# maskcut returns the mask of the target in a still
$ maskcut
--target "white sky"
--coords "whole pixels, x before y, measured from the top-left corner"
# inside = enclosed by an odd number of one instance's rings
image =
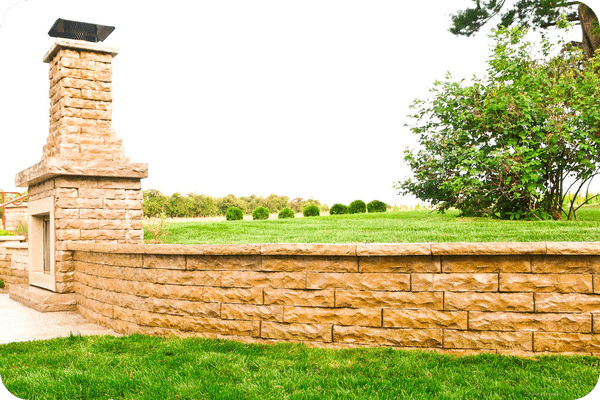
[[[156,188],[167,194],[175,192],[222,196],[232,193],[238,196],[275,194],[316,199],[326,203],[379,200],[398,205],[411,201],[397,196],[393,184],[406,176],[409,168],[403,165],[403,150],[415,141],[405,124],[412,100],[427,97],[428,89],[449,70],[457,78],[483,74],[489,41],[484,33],[468,39],[449,34],[450,14],[471,4],[470,0],[428,0],[410,1],[388,0],[312,0],[126,1],[0,0],[0,95],[0,188],[13,191],[15,174],[39,162],[48,133],[48,65],[41,60],[54,41],[46,34],[56,19],[61,18],[117,26],[104,44],[120,48],[113,64],[113,124],[132,161],[149,163],[149,177],[143,181],[143,189]]]

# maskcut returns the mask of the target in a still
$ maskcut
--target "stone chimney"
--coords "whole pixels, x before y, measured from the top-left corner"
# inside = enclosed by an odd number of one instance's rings
[[[57,39],[45,56],[43,61],[49,64],[50,96],[50,129],[41,162],[16,175],[16,186],[28,188],[29,198],[30,284],[61,293],[73,292],[73,270],[68,249],[70,243],[78,242],[124,244],[143,244],[141,179],[147,177],[147,164],[131,163],[112,127],[112,61],[118,52],[115,48],[80,40]]]

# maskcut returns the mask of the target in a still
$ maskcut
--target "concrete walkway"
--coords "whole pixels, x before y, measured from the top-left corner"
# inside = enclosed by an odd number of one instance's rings
[[[4,344],[12,342],[16,342],[47,339],[67,336],[71,333],[85,335],[118,335],[113,331],[89,322],[76,312],[54,312],[42,313],[29,308],[15,301],[10,299],[8,293],[0,293],[0,344]]]

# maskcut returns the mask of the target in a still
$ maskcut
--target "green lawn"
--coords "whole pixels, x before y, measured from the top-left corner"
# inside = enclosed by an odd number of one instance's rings
[[[457,218],[458,211],[450,211],[443,215],[428,211],[405,211],[369,214],[300,218],[280,220],[276,219],[257,221],[247,220],[243,221],[197,222],[173,223],[169,225],[169,235],[164,243],[193,244],[251,243],[378,243],[423,242],[485,242],[576,241],[600,241],[600,208],[584,208],[579,211],[579,221],[504,221],[486,218]]]
[[[298,344],[250,345],[228,341],[197,339],[167,339],[135,335],[127,337],[76,337],[0,345],[0,374],[6,387],[17,397],[33,400],[54,399],[154,399],[158,400],[173,399],[379,399],[577,399],[589,393],[597,383],[600,372],[600,358],[581,356],[541,356],[526,359],[494,355],[461,356],[441,355],[432,352],[400,351],[383,348],[336,350],[308,348]]]

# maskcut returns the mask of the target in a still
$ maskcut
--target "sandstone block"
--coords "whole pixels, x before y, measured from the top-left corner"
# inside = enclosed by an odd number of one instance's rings
[[[109,82],[101,82],[97,81],[85,80],[70,78],[64,78],[56,85],[62,85],[62,87],[80,89],[85,89],[97,91],[110,91],[112,86]]]
[[[359,256],[405,256],[424,255],[428,256],[431,255],[431,244],[425,243],[389,243],[380,244],[369,243],[365,244],[356,244],[356,254]]]
[[[431,245],[432,253],[446,256],[449,255],[457,255],[461,256],[470,255],[500,255],[542,254],[546,254],[546,243],[518,242],[498,242],[494,243],[482,242],[469,243],[465,241],[460,243],[434,243]]]
[[[498,291],[498,274],[472,273],[450,273],[446,274],[412,274],[411,291],[453,291],[457,292],[468,291],[482,292],[487,291]]]
[[[600,351],[600,335],[595,334],[573,333],[538,332],[537,332],[534,332],[534,351],[539,352],[596,352]]]
[[[117,200],[105,199],[104,204],[105,208],[110,209],[129,209],[133,210],[137,209],[141,209],[142,205],[140,201],[134,200]]]
[[[186,261],[185,256],[169,255],[144,255],[143,260],[143,267],[146,268],[171,269],[186,269]]]
[[[80,231],[81,233],[81,240],[94,240],[99,241],[97,240],[105,241],[105,240],[109,241],[113,240],[126,239],[126,235],[127,231],[123,230],[105,230],[107,229],[87,230],[84,229]]]
[[[499,256],[487,255],[446,255],[442,257],[442,271],[445,273],[486,273],[509,272],[531,272],[531,263],[529,255],[503,255]]]
[[[264,296],[265,304],[272,304],[292,306],[323,307],[334,307],[334,290],[300,290],[278,289],[264,289]]]
[[[58,220],[65,218],[66,219],[78,219],[80,216],[80,210],[78,209],[69,209],[57,208],[59,209],[55,209],[55,219]]]
[[[261,255],[280,256],[356,256],[356,245],[346,244],[324,244],[302,243],[275,243],[271,244],[261,244]]]
[[[123,210],[110,210],[98,208],[94,209],[84,209],[78,210],[80,218],[91,219],[122,219],[126,218],[126,212]]]
[[[261,270],[266,271],[285,271],[296,272],[300,271],[323,272],[358,272],[358,262],[356,257],[314,256],[316,257],[302,256],[298,257],[278,256],[263,256],[262,261]]]
[[[78,229],[57,229],[55,233],[56,240],[79,240],[81,237],[81,231]]]
[[[307,288],[312,289],[345,289],[368,290],[410,291],[410,274],[372,273],[318,273],[308,272],[307,277]]]
[[[342,325],[351,325],[364,326],[381,327],[381,310],[376,308],[354,309],[332,308],[299,307],[289,306],[285,306],[283,316],[283,321],[289,323],[329,324]]]
[[[112,94],[111,92],[91,90],[85,89],[81,89],[80,93],[81,92],[80,96],[85,99],[103,101],[112,101]],[[80,78],[82,77],[76,76],[71,76],[76,78]],[[110,78],[105,81],[110,82]]]
[[[467,329],[468,313],[464,311],[440,311],[428,310],[424,311],[420,310],[383,309],[383,327],[409,328],[418,329],[431,329],[440,328],[463,329]]]
[[[280,321],[278,322],[283,322],[283,306],[275,305],[265,305],[243,304],[227,304],[223,303],[221,310],[221,318],[225,319],[242,320]]]
[[[95,62],[92,60],[81,59],[78,57],[74,58],[66,57],[62,57],[59,61],[59,65],[68,68],[75,68],[80,69],[95,70]]]
[[[332,330],[331,325],[311,324],[287,324],[275,322],[261,322],[261,337],[268,339],[298,340],[301,341],[311,341],[332,342]]]
[[[476,331],[444,330],[444,348],[451,348],[478,349],[503,349],[529,351],[533,351],[533,340],[531,332],[510,332]]]
[[[535,293],[535,311],[544,313],[547,312],[592,312],[600,310],[600,295],[592,294],[566,294],[544,293]]]
[[[187,269],[192,270],[216,270],[233,271],[256,270],[260,269],[261,259],[257,256],[199,256],[187,256]]]
[[[238,303],[263,304],[263,289],[257,288],[245,289],[247,288],[227,288],[205,287],[203,301],[207,302]]]
[[[353,326],[339,326],[335,325],[333,329],[333,341],[337,343],[366,344],[371,344],[408,347],[417,347],[442,348],[442,329],[402,329],[380,328],[373,328]]]
[[[505,292],[547,292],[576,293],[592,293],[592,275],[586,274],[500,274],[500,291]]]
[[[446,292],[444,300],[444,310],[482,311],[506,311],[529,312],[534,311],[533,293],[474,293],[466,292],[462,293],[450,292]]]
[[[80,54],[80,58],[88,60],[92,60],[103,63],[111,63],[112,61],[113,56],[110,54],[104,54],[95,52],[81,51]]]
[[[360,273],[371,273],[378,272],[387,273],[391,272],[396,273],[410,273],[441,272],[440,257],[438,256],[406,255],[408,256],[381,256],[359,257]]]
[[[406,309],[423,309],[442,310],[444,294],[432,292],[421,292],[417,293],[411,292],[371,291],[336,290],[335,305],[337,307],[359,308],[370,307],[400,307]]]
[[[538,273],[575,274],[573,273],[584,274],[595,274],[600,273],[600,256],[576,255],[571,256],[567,255],[549,255],[547,256],[532,256],[532,262],[533,272]]]
[[[469,329],[474,330],[507,331],[539,331],[562,332],[572,332],[591,333],[592,322],[590,314],[559,314],[549,313],[545,314],[535,313],[514,313],[492,312],[469,312]]]
[[[102,178],[98,180],[97,187],[103,189],[137,189],[141,190],[141,180],[137,178]]]
[[[167,314],[187,316],[192,316],[208,318],[220,318],[220,307],[218,303],[205,303],[194,301],[190,301],[166,299],[149,298],[145,299],[139,297],[137,302],[129,301],[129,308],[135,309],[139,309],[153,313],[162,314]]]
[[[302,289],[306,288],[306,272],[266,272],[244,271],[224,271],[222,277],[222,287],[260,287],[275,288]]]
[[[57,230],[70,229],[74,229],[78,230],[83,229],[98,229],[98,220],[93,219],[89,220],[83,219],[55,219],[55,227]]]
[[[103,206],[103,199],[93,199],[71,198],[56,198],[56,208],[67,208],[90,209],[101,209]]]
[[[593,293],[597,293],[596,294],[600,293],[600,275],[593,275]]]
[[[77,188],[75,189],[84,188],[92,188],[97,187],[98,183],[98,179],[90,177],[72,177],[58,177],[54,180],[56,188]]]

